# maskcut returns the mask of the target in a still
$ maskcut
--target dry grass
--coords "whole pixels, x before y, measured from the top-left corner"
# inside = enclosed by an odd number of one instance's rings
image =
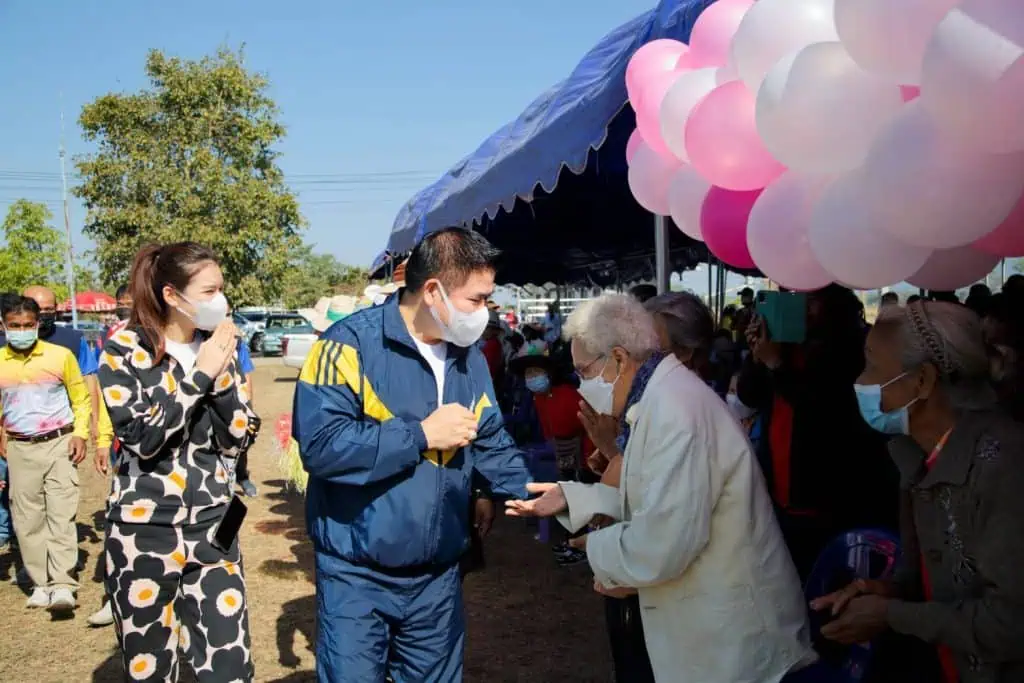
[[[468,577],[465,586],[468,627],[466,681],[608,681],[610,668],[601,601],[590,589],[591,577],[586,567],[557,570],[547,549],[533,539],[533,532],[518,521],[500,520],[486,545],[488,569]],[[250,503],[242,541],[245,557],[257,682],[284,683],[315,681],[312,645],[315,626],[315,600],[312,580],[312,552],[305,535],[302,498],[284,490],[270,429],[251,454],[250,465],[262,496]],[[54,622],[48,613],[24,609],[25,593],[4,581],[0,591],[0,683],[111,683],[124,680],[112,629],[89,629],[84,618],[100,604],[102,589],[95,567],[102,550],[102,501],[107,485],[90,467],[82,469],[82,498],[79,517],[80,550],[85,569],[81,575],[80,606],[73,618]],[[268,360],[256,370],[257,406],[269,427],[278,415],[290,409],[295,372],[282,367],[279,360]],[[13,573],[11,554],[0,556],[0,578]]]

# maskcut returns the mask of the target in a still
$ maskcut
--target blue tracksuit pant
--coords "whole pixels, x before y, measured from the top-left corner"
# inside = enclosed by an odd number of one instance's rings
[[[396,683],[459,683],[462,679],[465,629],[459,564],[431,572],[387,572],[354,564],[323,553],[316,553],[316,579],[318,614],[318,628],[316,650],[318,683],[383,683],[387,674]]]

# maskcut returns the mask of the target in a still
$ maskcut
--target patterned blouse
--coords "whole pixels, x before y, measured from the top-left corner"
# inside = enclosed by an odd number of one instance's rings
[[[121,461],[112,486],[108,518],[111,522],[160,524],[177,526],[215,521],[232,495],[229,478],[238,457],[254,442],[260,423],[245,392],[244,382],[234,358],[225,372],[214,379],[195,368],[188,372],[168,353],[154,366],[152,345],[135,330],[122,330],[108,339],[100,359],[98,378],[106,407],[120,445]]]

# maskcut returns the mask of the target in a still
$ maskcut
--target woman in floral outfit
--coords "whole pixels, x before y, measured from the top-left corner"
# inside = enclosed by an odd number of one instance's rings
[[[234,326],[226,317],[223,278],[213,252],[192,242],[146,247],[137,256],[130,275],[134,306],[129,325],[109,339],[100,360],[99,381],[122,454],[110,496],[106,543],[107,582],[128,680],[178,680],[178,659],[182,653],[201,683],[216,681],[253,681],[244,579],[237,539],[223,550],[213,543],[213,534],[230,501],[236,457],[254,440],[260,422],[252,410],[237,364]]]

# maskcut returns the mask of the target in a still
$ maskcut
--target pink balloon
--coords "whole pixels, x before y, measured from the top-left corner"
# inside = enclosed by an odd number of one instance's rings
[[[920,288],[938,291],[952,291],[972,284],[985,278],[998,264],[1000,257],[985,253],[967,246],[948,249],[935,250],[923,267],[906,280],[911,284]]]
[[[753,0],[718,0],[703,11],[694,24],[690,36],[690,64],[691,68],[724,66],[728,61],[731,42],[745,14],[754,5]]]
[[[628,139],[626,147],[625,154],[627,165],[631,163],[640,144],[643,143],[643,139],[639,132],[639,130],[635,129]]]
[[[642,83],[655,74],[676,71],[681,57],[687,53],[688,49],[687,45],[679,41],[667,39],[659,39],[647,43],[638,48],[628,63],[625,76],[627,93],[630,102],[635,102],[639,96]]]
[[[1024,194],[1002,224],[993,231],[972,244],[974,249],[1003,258],[1024,256]]]
[[[785,171],[785,167],[773,157],[762,142],[757,130],[755,118],[755,98],[741,81],[732,81],[716,88],[695,106],[687,121],[685,134],[686,150],[692,165],[713,184],[725,189],[737,191],[749,191],[765,187]]]
[[[703,238],[709,250],[724,263],[739,268],[749,269],[756,267],[747,246],[747,225],[750,212],[762,191],[758,189],[753,191],[738,192],[712,186],[703,203],[701,214],[701,229]]]
[[[667,93],[683,72],[654,72],[641,80],[639,84],[639,94],[635,100],[630,100],[636,115],[637,129],[647,145],[661,156],[671,159],[676,158],[662,138],[660,113],[661,105]]]
[[[701,218],[703,204],[711,185],[688,164],[683,164],[674,174],[668,189],[668,199],[671,216],[675,225],[687,236],[698,241],[703,241]]]
[[[767,186],[754,205],[749,217],[747,229],[747,244],[750,254],[758,269],[768,278],[787,288],[800,291],[810,291],[822,288],[832,282],[832,277],[819,263],[811,248],[808,234],[813,209],[828,183],[828,178],[789,171]]]
[[[899,283],[920,269],[932,253],[930,249],[901,243],[882,229],[881,223],[868,200],[860,173],[847,173],[832,182],[819,197],[812,212],[808,233],[810,247],[818,262],[836,281],[857,289],[875,289]]]
[[[900,88],[902,97],[904,102],[912,101],[920,96],[921,90],[919,86],[909,85],[901,85]]]
[[[666,216],[670,214],[668,199],[668,188],[672,177],[681,165],[677,160],[667,159],[653,151],[645,142],[641,142],[638,146],[632,162],[628,169],[628,184],[635,199],[641,206],[652,213]]]

